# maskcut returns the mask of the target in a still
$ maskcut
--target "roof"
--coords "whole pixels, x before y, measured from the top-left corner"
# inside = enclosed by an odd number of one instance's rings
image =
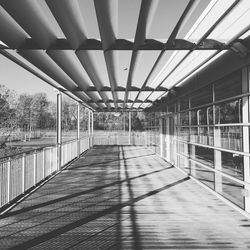
[[[249,49],[249,43],[240,42],[249,36],[250,0],[81,0],[0,0],[0,53],[7,57],[61,91],[82,102],[92,109],[98,111],[144,109],[150,107],[155,102],[168,94],[171,89],[179,86],[191,76],[230,49],[238,51]]]

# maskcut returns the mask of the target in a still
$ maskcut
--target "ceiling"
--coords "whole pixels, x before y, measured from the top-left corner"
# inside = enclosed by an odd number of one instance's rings
[[[181,86],[188,78],[222,55],[228,50],[240,51],[245,48],[241,41],[249,36],[250,21],[250,0],[99,0],[0,0],[0,53],[61,91],[79,101],[94,110],[101,111],[145,109],[151,106],[158,100],[167,95],[172,88]]]

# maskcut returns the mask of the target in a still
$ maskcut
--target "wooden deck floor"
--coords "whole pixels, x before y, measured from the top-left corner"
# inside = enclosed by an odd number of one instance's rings
[[[229,207],[213,195],[151,152],[141,147],[101,146],[91,150],[85,155],[30,196],[17,206],[4,217],[0,219],[0,249],[88,249],[92,250],[103,249],[244,249],[250,249],[250,221]]]

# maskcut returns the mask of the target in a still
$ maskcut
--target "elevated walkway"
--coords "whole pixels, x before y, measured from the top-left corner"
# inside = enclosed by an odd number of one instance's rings
[[[24,200],[6,215],[0,219],[0,249],[89,249],[93,250],[100,249],[245,249],[250,249],[250,221],[221,201],[205,189],[157,156],[149,150],[142,147],[122,146],[99,146],[92,149],[62,172]]]

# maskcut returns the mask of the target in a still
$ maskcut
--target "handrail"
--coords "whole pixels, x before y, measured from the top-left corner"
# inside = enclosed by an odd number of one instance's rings
[[[20,155],[27,154],[31,154],[35,151],[40,151],[46,148],[56,147],[56,143],[52,143],[54,144],[48,144],[48,145],[33,149],[25,150],[24,151],[12,154],[9,154],[5,156],[1,157],[0,158],[0,162],[6,158],[15,157],[19,156]],[[71,140],[62,142],[62,145],[76,141],[77,141],[77,139],[73,139]],[[79,140],[83,139],[88,138],[88,136],[84,136],[80,138],[79,139]]]
[[[5,155],[7,156],[0,157],[0,161],[6,158],[14,157],[25,154],[31,154],[35,151],[40,151],[46,148],[50,148],[56,146],[56,144],[52,144],[48,145],[41,147],[33,149],[28,150],[24,150],[24,151],[13,154]]]

